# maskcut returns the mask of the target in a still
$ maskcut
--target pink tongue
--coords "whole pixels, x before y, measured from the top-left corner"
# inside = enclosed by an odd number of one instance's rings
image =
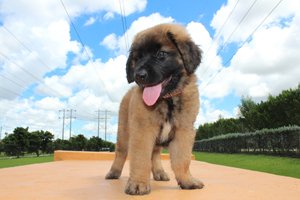
[[[151,87],[145,87],[143,91],[143,99],[145,103],[149,106],[151,106],[155,104],[159,97],[162,89],[162,83],[159,84]]]

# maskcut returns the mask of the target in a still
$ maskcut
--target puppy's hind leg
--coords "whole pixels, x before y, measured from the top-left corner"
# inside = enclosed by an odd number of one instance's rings
[[[152,171],[154,180],[159,181],[169,181],[170,179],[168,175],[164,170],[161,163],[160,152],[161,154],[161,147],[157,147],[159,146],[155,147],[154,148],[152,155]]]

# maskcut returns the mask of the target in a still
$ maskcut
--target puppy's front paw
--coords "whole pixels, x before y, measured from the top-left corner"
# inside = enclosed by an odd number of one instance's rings
[[[105,179],[118,179],[120,177],[121,173],[120,171],[116,170],[110,170],[105,177]]]
[[[129,179],[125,188],[125,192],[126,194],[135,195],[142,195],[149,194],[151,190],[150,188],[150,184],[149,183],[145,183],[141,182],[133,181],[130,179]]]
[[[168,175],[165,171],[158,171],[154,172],[153,170],[153,176],[154,180],[159,181],[169,181],[170,179]]]
[[[199,180],[191,177],[191,178],[185,181],[178,181],[178,185],[182,188],[180,189],[202,189],[204,186],[203,182],[202,182]]]

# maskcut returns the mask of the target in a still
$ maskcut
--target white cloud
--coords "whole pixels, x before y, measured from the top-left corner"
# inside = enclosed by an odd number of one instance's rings
[[[258,29],[252,37],[252,39],[239,49],[232,59],[228,68],[222,70],[204,89],[202,84],[200,88],[201,94],[209,98],[220,98],[225,96],[232,92],[239,96],[250,96],[257,100],[265,100],[269,94],[276,95],[284,89],[296,87],[299,83],[300,71],[300,57],[297,55],[300,48],[300,41],[296,39],[300,32],[299,24],[300,20],[300,14],[299,16],[300,7],[293,4],[289,1],[283,1],[281,5],[277,8],[264,25]],[[263,1],[259,3],[265,6],[263,7],[257,6],[253,8],[253,12],[249,17],[248,22],[241,26],[241,31],[246,33],[237,32],[232,41],[240,41],[244,39],[247,34],[253,31],[253,27],[259,23],[271,7],[276,4],[272,1]],[[217,32],[229,11],[235,2],[230,0],[229,3],[218,11],[213,20],[212,25],[217,28]],[[240,9],[233,18],[237,20],[230,20],[229,25],[225,26],[223,35],[226,39],[226,34],[228,35],[227,29],[232,30],[230,27],[235,25],[241,17]],[[215,74],[218,70],[214,70],[211,74]],[[242,3],[240,6],[248,7]]]
[[[96,18],[94,17],[90,17],[84,24],[84,26],[89,26],[95,23],[96,22]]]
[[[246,13],[254,1],[243,1],[238,3],[237,6],[229,19],[225,25],[221,34],[221,38],[224,42],[229,38],[234,29],[238,26],[238,28],[231,38],[228,42],[239,42],[245,40],[252,31],[267,15],[274,7],[279,1],[267,0],[256,1],[255,3],[250,11],[241,24],[239,23]],[[300,5],[296,5],[293,0],[284,0],[269,17],[266,23],[279,23],[282,18],[290,17],[298,12],[299,12]],[[211,25],[216,31],[217,34],[222,27],[225,21],[229,15],[236,3],[236,0],[228,0],[227,4],[222,6],[216,13],[213,18]]]
[[[22,0],[18,1],[2,0],[0,8],[1,17],[0,38],[1,53],[5,56],[0,55],[1,71],[0,81],[2,86],[6,90],[0,89],[0,100],[1,120],[5,131],[10,132],[17,126],[28,126],[32,129],[52,130],[56,135],[59,131],[57,127],[61,128],[58,119],[58,110],[66,106],[85,105],[77,110],[90,110],[94,112],[95,105],[117,110],[117,103],[127,86],[125,72],[126,56],[121,56],[106,63],[102,63],[98,58],[94,60],[92,51],[89,47],[85,47],[92,60],[85,66],[78,63],[88,60],[88,56],[78,41],[72,41],[70,34],[70,22],[60,2],[49,0],[40,1],[36,0],[30,1]],[[97,1],[77,1],[63,0],[65,6],[72,19],[83,15],[105,12],[105,18],[108,19],[120,13],[120,6],[114,1],[107,0]],[[124,6],[126,15],[143,11],[146,5],[147,0],[128,0]],[[39,100],[23,97],[15,100],[23,91],[27,97],[29,92],[34,89],[34,84],[39,84],[35,91],[40,94],[50,96]],[[45,78],[45,74],[58,68],[66,70],[66,75],[49,75]],[[66,63],[68,54],[76,54],[70,71]],[[91,17],[85,25],[91,25],[97,19]],[[107,89],[110,93],[109,98],[103,94]],[[92,86],[89,94],[85,89]],[[117,73],[111,73],[114,66]],[[99,73],[103,80],[99,80],[98,73]],[[80,98],[82,94],[88,97]]]
[[[108,49],[113,50],[117,49],[118,47],[118,39],[115,33],[113,33],[105,37],[101,43],[99,44],[106,46]]]
[[[158,24],[163,23],[167,23],[174,22],[174,19],[170,17],[165,17],[161,15],[158,13],[154,13],[146,17],[141,17],[134,21],[128,29],[125,34],[121,36],[117,36],[113,33],[105,37],[101,43],[103,45],[108,48],[108,49],[113,50],[118,54],[124,54],[126,55],[129,49],[127,49],[127,45],[130,46],[135,35],[137,33],[143,30]]]
[[[60,131],[60,124],[58,120],[58,111],[63,105],[63,103],[56,99],[47,98],[36,102],[28,99],[19,100],[17,99],[12,101],[4,100],[5,99],[0,100],[0,109],[2,114],[2,120],[3,132],[11,133],[15,127],[29,127],[30,131],[39,130],[47,130],[53,133],[57,138]],[[48,106],[48,103],[53,104]]]
[[[65,104],[58,99],[60,98],[52,97],[46,97],[42,99],[35,102],[34,103],[36,108],[46,110],[52,110],[52,111],[54,110],[61,109],[65,107]]]
[[[1,52],[5,57],[0,56],[0,62],[3,63],[1,74],[12,74],[16,77],[21,77],[23,88],[19,88],[11,84],[7,84],[9,90],[15,91],[9,97],[14,98],[23,91],[30,85],[41,80],[46,73],[58,68],[66,68],[67,53],[72,53],[80,55],[84,52],[81,45],[76,41],[72,41],[70,35],[70,23],[62,5],[59,1],[46,0],[42,2],[35,0],[29,2],[25,0],[16,1],[3,0],[0,9],[2,24],[6,27],[0,26],[0,38]],[[91,14],[97,12],[101,12],[113,13],[120,13],[120,7],[118,3],[109,0],[95,1],[75,1],[63,0],[64,4],[72,19],[83,14]],[[146,7],[147,0],[128,0],[124,6],[126,15],[141,11]],[[34,72],[34,77],[29,74],[28,72]],[[91,17],[88,23],[92,23],[93,19]],[[15,38],[22,43],[21,45]]]
[[[78,48],[80,49],[76,55],[77,56],[73,59],[72,63],[74,64],[78,64],[82,62],[92,60],[94,57],[94,55],[92,51],[89,47],[85,45],[83,49],[82,46],[79,42],[78,44]]]
[[[72,88],[69,87],[59,82],[59,77],[57,76],[54,76],[50,77],[46,77],[44,80],[44,84],[41,85],[41,83],[36,89],[36,91],[41,94],[46,95],[60,97],[68,97],[72,95]],[[52,89],[49,89],[50,88]]]
[[[202,99],[200,102],[200,106],[199,113],[197,117],[196,121],[194,125],[195,128],[198,128],[200,124],[208,123],[216,121],[221,117],[224,118],[232,118],[237,117],[237,112],[238,108],[235,108],[231,111],[227,111],[223,109],[218,109],[214,107],[208,99]]]
[[[107,12],[103,17],[104,20],[108,20],[114,18],[114,13],[112,12]]]
[[[202,51],[202,60],[200,65],[196,72],[197,75],[200,81],[203,82],[207,80],[211,74],[212,73],[222,68],[221,59],[220,57],[216,55],[217,53],[217,48],[214,42],[213,41],[204,25],[198,22],[190,22],[186,27],[194,42],[199,46]]]
[[[97,127],[97,123],[93,123],[91,122],[86,124],[81,128],[84,130],[89,131],[93,131],[97,130],[98,126]]]
[[[115,103],[120,101],[122,97],[130,86],[128,84],[126,78],[125,68],[126,62],[126,57],[123,55],[117,56],[119,57],[109,59],[105,64],[99,60],[91,61],[84,65],[80,64],[72,66],[66,74],[62,76],[56,76],[48,77],[44,79],[44,84],[37,87],[39,91],[47,94],[53,96],[61,96],[68,97],[72,98],[81,92],[86,91],[87,87],[90,91],[90,95],[94,95],[102,98],[106,100],[104,101],[93,102],[93,106],[97,106],[101,105],[106,104],[105,101],[111,102]],[[57,92],[55,93],[51,90],[47,89],[51,86],[54,87]],[[107,106],[111,109],[115,110],[115,107]]]

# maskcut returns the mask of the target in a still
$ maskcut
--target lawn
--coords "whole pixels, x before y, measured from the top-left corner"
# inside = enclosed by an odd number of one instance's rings
[[[50,156],[33,157],[18,158],[4,159],[3,156],[0,160],[0,168],[5,168],[9,167],[20,166],[24,165],[40,163],[51,162],[53,161],[53,155],[48,155]]]
[[[291,177],[300,178],[300,159],[298,158],[279,157],[262,155],[237,154],[210,153],[204,152],[193,152],[197,160],[206,162],[216,164],[234,167],[252,170],[270,173],[278,175],[288,176]]]

